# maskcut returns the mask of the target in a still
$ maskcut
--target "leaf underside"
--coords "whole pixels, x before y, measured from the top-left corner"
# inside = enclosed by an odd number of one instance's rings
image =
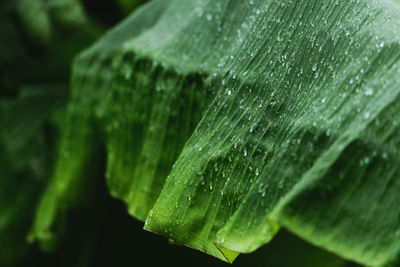
[[[86,180],[84,168],[93,158],[93,143],[99,138],[107,150],[107,181],[111,194],[125,202],[131,215],[146,222],[144,228],[229,262],[233,261],[239,253],[249,253],[271,240],[281,226],[308,241],[346,258],[371,266],[387,266],[399,263],[400,237],[400,134],[400,7],[391,0],[308,1],[304,0],[264,1],[159,0],[151,2],[136,12],[77,58],[73,67],[72,90],[68,110],[69,114],[52,180],[42,198],[30,238],[48,241],[60,205],[71,205],[79,198],[79,194],[71,194]]]

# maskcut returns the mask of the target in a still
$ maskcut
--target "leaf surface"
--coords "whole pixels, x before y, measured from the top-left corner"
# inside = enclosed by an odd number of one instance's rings
[[[151,2],[114,29],[75,60],[69,122],[61,145],[68,156],[60,156],[52,182],[42,200],[33,233],[39,238],[53,225],[59,200],[71,193],[85,178],[81,174],[86,162],[91,161],[90,142],[94,136],[100,137],[107,149],[107,180],[111,194],[127,203],[130,214],[146,222],[144,228],[232,263],[238,253],[249,253],[271,240],[281,226],[316,244],[347,258],[373,267],[398,263],[400,222],[398,169],[399,151],[398,119],[400,82],[400,6],[392,0],[342,1],[251,1],[171,0]]]

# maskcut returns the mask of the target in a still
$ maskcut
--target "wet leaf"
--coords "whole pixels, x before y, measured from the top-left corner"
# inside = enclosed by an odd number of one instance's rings
[[[41,201],[31,237],[43,240],[54,224],[59,204],[85,180],[84,167],[92,158],[91,140],[99,136],[107,150],[107,181],[111,194],[126,203],[130,214],[139,219],[146,220],[145,228],[231,263],[239,253],[252,252],[272,239],[281,226],[309,241],[345,258],[373,266],[383,266],[398,263],[400,245],[399,172],[399,131],[400,51],[400,6],[391,0],[343,1],[244,1],[170,0],[151,2],[107,34],[104,38],[78,57],[74,63],[69,117],[52,181]]]

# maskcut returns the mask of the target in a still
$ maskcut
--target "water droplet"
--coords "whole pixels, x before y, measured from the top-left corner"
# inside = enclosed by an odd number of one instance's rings
[[[367,88],[365,92],[366,97],[367,96],[371,96],[373,93],[373,89],[369,88]]]
[[[214,165],[214,169],[217,173],[218,169],[218,165],[216,161]]]
[[[323,99],[322,97],[321,103],[325,103],[326,101],[326,97],[324,97]]]
[[[243,153],[243,154],[246,158],[247,154],[247,150],[248,149],[244,148]]]
[[[364,114],[364,118],[367,119],[370,117],[370,112],[365,112]]]
[[[368,165],[369,161],[370,163],[370,158],[368,157],[363,158],[360,162],[360,165],[365,166],[363,165]]]
[[[255,173],[256,176],[260,175],[259,174],[259,170],[260,169],[256,168]]]
[[[317,64],[316,64],[312,66],[312,71],[314,71],[315,72],[317,68]]]
[[[264,183],[260,183],[257,190],[262,196],[263,197],[265,196],[266,190],[268,187],[268,185],[264,185]]]

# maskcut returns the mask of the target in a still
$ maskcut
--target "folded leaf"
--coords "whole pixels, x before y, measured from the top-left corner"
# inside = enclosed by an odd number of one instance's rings
[[[225,250],[247,253],[253,251],[272,238],[280,223],[311,242],[353,260],[372,265],[385,265],[398,255],[399,210],[394,206],[398,199],[396,177],[398,150],[389,151],[392,144],[397,145],[395,134],[397,124],[392,115],[382,115],[386,109],[399,110],[394,106],[399,92],[399,58],[400,54],[399,7],[390,2],[363,1],[329,2],[285,1],[281,3],[264,1],[228,9],[236,18],[247,15],[248,24],[226,22],[230,29],[221,31],[221,42],[226,39],[240,47],[237,53],[232,53],[229,73],[217,89],[217,94],[192,137],[187,142],[146,222],[145,228],[170,237],[221,258],[214,246],[214,242],[229,262],[235,257]],[[340,172],[352,171],[348,178],[357,190],[357,195],[346,186],[339,186],[323,177],[330,168],[331,180],[338,181]],[[289,193],[291,210],[282,204],[279,215],[270,217],[280,199]],[[390,169],[371,159],[370,152],[390,158]],[[218,10],[216,3],[205,16],[203,23],[211,17],[214,25],[219,25],[218,15],[209,12]],[[331,205],[325,206],[318,197],[320,186],[334,191],[322,198]],[[303,197],[301,187],[292,188],[298,182],[316,186]],[[346,166],[339,164],[341,153],[354,158],[358,152],[356,159]],[[223,37],[230,32],[250,34],[238,42],[232,36]],[[190,17],[193,28],[199,27],[206,28],[195,18]],[[377,170],[366,176],[362,170],[375,165]],[[374,212],[370,211],[364,197],[375,204]],[[362,178],[368,181],[364,188],[355,186]],[[385,124],[384,132],[363,137],[367,131],[381,132]],[[332,198],[332,194],[343,191],[340,199]],[[376,188],[376,198],[370,198],[372,188]],[[184,35],[200,34],[192,29]],[[384,191],[388,184],[394,187],[390,192]],[[345,200],[350,200],[346,205],[338,205]],[[210,34],[204,30],[203,40]],[[212,43],[198,45],[206,48]],[[184,40],[182,36],[173,40]],[[376,225],[377,213],[380,220]]]
[[[107,149],[107,180],[111,194],[127,203],[129,211],[133,216],[146,221],[145,229],[167,236],[173,240],[230,262],[240,253],[249,253],[271,240],[281,225],[308,241],[348,258],[374,267],[398,263],[400,212],[395,203],[400,201],[398,177],[399,142],[397,113],[400,87],[400,6],[392,0],[306,1],[262,1],[160,0],[151,2],[114,29],[75,61],[69,117],[52,181],[41,202],[31,236],[45,241],[55,221],[61,201],[83,186],[85,165],[93,160],[91,142],[99,135]]]

